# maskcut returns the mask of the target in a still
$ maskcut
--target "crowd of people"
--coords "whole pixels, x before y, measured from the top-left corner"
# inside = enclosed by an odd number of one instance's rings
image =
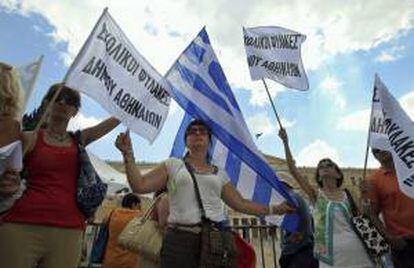
[[[202,221],[206,218],[224,230],[229,224],[225,207],[246,214],[260,216],[296,213],[299,217],[299,224],[296,232],[282,231],[280,266],[284,268],[305,267],[346,267],[353,268],[378,267],[381,263],[370,255],[352,225],[351,199],[369,207],[359,207],[358,213],[368,212],[371,220],[390,245],[393,267],[414,267],[414,200],[403,194],[399,189],[391,153],[373,148],[372,153],[382,166],[366,180],[361,196],[354,196],[344,188],[344,176],[339,166],[329,158],[321,159],[316,167],[315,184],[306,179],[297,168],[290,149],[288,135],[282,127],[279,134],[285,150],[287,164],[291,174],[306,195],[302,196],[293,190],[289,183],[284,184],[297,205],[285,203],[267,206],[245,199],[232,184],[226,172],[212,163],[208,151],[212,138],[212,130],[203,120],[196,119],[189,124],[185,132],[186,155],[182,159],[174,158],[167,159],[150,171],[143,175],[137,167],[129,132],[120,133],[114,144],[122,154],[129,185],[134,193],[125,195],[121,208],[113,210],[107,220],[109,235],[102,267],[131,267],[194,268],[200,266]],[[7,168],[0,175],[0,267],[27,268],[77,267],[80,259],[82,236],[88,220],[77,205],[76,191],[79,168],[78,144],[85,146],[101,138],[112,130],[121,122],[117,118],[111,117],[94,126],[81,130],[78,136],[68,130],[69,121],[77,114],[81,105],[80,93],[62,84],[52,85],[43,99],[39,111],[45,119],[41,126],[32,131],[22,130],[20,121],[22,92],[17,75],[12,66],[0,62],[0,148],[17,141],[21,143],[24,159],[23,170]],[[165,192],[169,192],[158,203],[152,216],[163,234],[163,239],[159,263],[154,263],[125,250],[117,245],[117,237],[130,220],[142,214],[138,194]],[[201,201],[197,196],[197,186]],[[204,206],[202,211],[199,202]]]

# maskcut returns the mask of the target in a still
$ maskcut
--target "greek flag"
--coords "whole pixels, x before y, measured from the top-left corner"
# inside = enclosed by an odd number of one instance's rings
[[[244,197],[258,203],[267,204],[277,204],[287,200],[291,203],[295,203],[254,143],[239,107],[211,45],[204,27],[180,56],[165,76],[171,88],[172,96],[186,112],[185,116],[176,137],[171,156],[182,157],[185,151],[184,134],[186,127],[193,118],[200,118],[209,125],[213,133],[214,138],[210,149],[213,163],[226,171],[232,182]],[[274,224],[280,225],[288,230],[296,230],[297,215],[275,216],[266,216],[266,220]]]

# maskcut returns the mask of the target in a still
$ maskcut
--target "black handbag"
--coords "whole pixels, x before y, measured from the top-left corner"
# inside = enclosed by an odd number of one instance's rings
[[[350,204],[352,216],[351,221],[352,226],[354,231],[362,242],[364,246],[366,251],[370,257],[374,262],[384,254],[389,253],[390,248],[387,242],[382,234],[378,230],[372,222],[370,218],[364,215],[359,215],[358,210],[351,194],[348,189],[344,189]]]
[[[215,222],[207,218],[202,202],[198,185],[191,166],[186,162],[184,161],[186,167],[192,178],[197,200],[201,213],[201,244],[200,267],[207,268],[232,268],[236,267],[236,262],[237,254],[234,234],[231,230],[220,225],[220,223]]]
[[[103,183],[102,179],[99,176],[95,170],[83,145],[80,138],[80,131],[78,131],[73,134],[76,140],[78,147],[79,174],[77,181],[77,193],[76,191],[77,204],[79,208],[86,218],[92,217],[105,198],[107,191],[107,185]]]

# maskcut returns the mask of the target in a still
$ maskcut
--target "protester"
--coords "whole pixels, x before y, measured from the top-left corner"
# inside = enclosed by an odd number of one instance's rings
[[[410,198],[399,190],[398,181],[391,153],[390,152],[377,149],[372,149],[373,156],[380,162],[381,167],[368,178],[368,195],[370,199],[370,212],[372,220],[383,234],[391,246],[393,263],[395,268],[406,267],[414,267],[414,199]],[[382,214],[385,226],[379,218],[379,214]]]
[[[115,208],[110,214],[108,219],[109,235],[107,243],[102,268],[135,268],[142,267],[139,265],[141,257],[129,251],[122,249],[118,244],[118,237],[129,221],[141,214],[141,200],[136,194],[130,193],[124,196],[122,200],[121,208]]]
[[[200,254],[200,230],[201,214],[190,174],[186,168],[184,161],[188,163],[194,172],[200,189],[201,197],[208,218],[216,222],[220,222],[225,220],[223,201],[233,209],[242,213],[256,215],[283,214],[295,211],[285,203],[268,206],[257,204],[243,198],[237,190],[233,187],[224,171],[209,163],[209,157],[207,152],[211,139],[211,132],[208,126],[201,120],[194,120],[188,126],[185,133],[185,141],[188,151],[185,159],[170,158],[143,176],[137,167],[136,167],[130,138],[128,133],[120,133],[115,144],[123,155],[129,184],[134,191],[140,193],[152,192],[167,187],[170,201],[170,213],[168,219],[168,228],[164,238],[161,253],[161,267],[175,268],[198,267]]]
[[[294,191],[292,186],[286,182],[281,182],[285,185],[292,197],[296,199],[298,205],[296,212],[299,217],[299,224],[297,232],[291,232],[281,229],[281,254],[279,262],[281,268],[299,268],[304,267],[313,268],[318,267],[318,262],[313,255],[314,242],[313,233],[313,219],[306,202],[299,194]]]
[[[0,135],[0,148],[11,144],[17,141],[21,141],[21,132],[19,120],[19,117],[21,113],[23,98],[23,94],[16,71],[13,67],[4,63],[0,62],[0,124],[1,128]],[[25,185],[24,180],[20,180],[19,172],[22,170],[17,170],[9,166],[6,166],[0,170],[0,215],[6,212],[22,194],[25,189]]]
[[[81,251],[81,243],[82,233],[85,227],[85,217],[78,208],[76,200],[76,186],[79,168],[77,142],[82,142],[85,146],[105,135],[120,123],[116,118],[110,118],[93,127],[85,129],[80,132],[80,141],[75,140],[67,130],[69,120],[76,115],[80,107],[80,96],[78,92],[64,86],[55,102],[50,104],[51,108],[45,128],[35,132],[25,132],[23,136],[27,152],[25,160],[25,169],[27,173],[27,190],[4,217],[4,223],[0,227],[0,267],[31,268],[37,263],[43,268],[72,268],[77,267]],[[62,86],[58,84],[51,87],[41,105],[48,105],[54,93]]]
[[[320,160],[316,169],[316,182],[319,189],[315,189],[298,171],[289,147],[287,132],[281,127],[279,135],[284,145],[287,163],[290,172],[296,180],[301,188],[308,196],[315,210],[315,245],[314,252],[315,256],[319,261],[319,267],[374,267],[372,263],[356,233],[354,232],[350,222],[351,213],[350,204],[345,192],[341,187],[343,182],[344,177],[342,172],[338,166],[331,160],[327,158]]]

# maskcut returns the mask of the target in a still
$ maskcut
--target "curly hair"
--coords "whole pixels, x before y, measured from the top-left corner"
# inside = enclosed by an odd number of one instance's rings
[[[15,69],[11,66],[7,64],[0,62],[0,115],[10,116],[16,119],[20,114],[22,109],[23,103],[23,93],[18,75]]]

